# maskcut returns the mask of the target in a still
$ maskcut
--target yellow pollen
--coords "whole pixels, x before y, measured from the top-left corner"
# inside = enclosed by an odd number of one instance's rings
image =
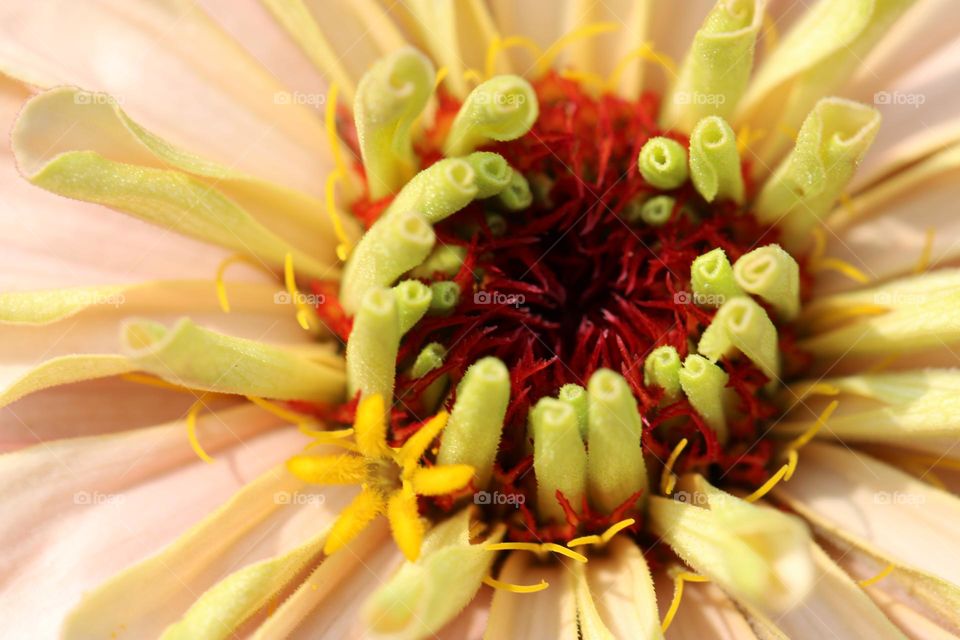
[[[834,257],[823,257],[815,262],[811,260],[811,269],[813,272],[830,271],[838,272],[859,283],[866,284],[870,282],[870,278],[860,270],[848,262]]]
[[[762,18],[764,43],[764,53],[767,54],[775,48],[779,42],[779,33],[772,15],[767,11],[765,11]]]
[[[434,90],[436,90],[447,76],[449,72],[449,70],[446,66],[442,66],[437,70],[435,79]]]
[[[689,441],[684,437],[676,446],[671,453],[666,462],[661,477],[661,493],[668,496],[672,494],[674,488],[678,477],[671,471],[679,456],[687,445]]]
[[[282,407],[277,404],[256,396],[249,396],[248,394],[247,399],[255,405],[276,416],[295,424],[300,424],[312,422],[308,417]]]
[[[935,234],[935,229],[931,227],[926,229],[925,242],[919,259],[914,269],[914,273],[919,274],[923,273],[929,269],[931,259]]]
[[[789,481],[792,477],[796,469],[798,461],[798,453],[796,449],[790,449],[788,452],[788,462],[786,466],[786,472],[783,478],[784,481]]]
[[[484,545],[484,549],[490,551],[516,550],[540,553],[552,552],[569,558],[581,563],[585,563],[589,560],[581,554],[554,543],[511,542]]]
[[[567,47],[575,42],[618,30],[620,26],[615,23],[606,22],[604,23],[591,23],[577,28],[558,39],[545,50],[536,62],[537,75],[543,75],[549,70],[557,56]]]
[[[616,65],[608,78],[607,83],[608,90],[613,91],[619,83],[621,77],[630,63],[636,59],[641,59],[654,63],[665,71],[669,79],[677,78],[677,68],[675,62],[667,55],[653,49],[652,44],[648,42],[633,50],[627,53]]]
[[[840,393],[840,389],[833,385],[821,382],[817,382],[809,385],[800,391],[798,399],[800,401],[804,400],[809,397],[818,395],[827,396],[835,396]]]
[[[518,585],[500,581],[490,576],[483,578],[484,583],[496,589],[522,594],[539,592],[547,589],[550,585],[543,579],[539,584],[533,585]]]
[[[288,252],[285,257],[284,266],[284,277],[286,289],[297,310],[296,315],[297,321],[304,330],[311,330],[311,325],[310,321],[311,313],[309,307],[305,304],[299,291],[296,286],[296,280],[294,271],[292,254]]]
[[[826,244],[827,240],[825,232],[822,227],[815,227],[811,232],[813,239],[813,246],[809,254],[809,262],[813,264],[820,260],[824,256],[826,249]]]
[[[588,535],[575,538],[567,542],[567,547],[575,547],[593,544],[594,545],[601,544],[603,541],[599,535]]]
[[[743,499],[746,501],[752,503],[762,498],[778,484],[785,476],[789,470],[789,463],[782,467],[758,489]]]
[[[324,444],[335,444],[351,449],[355,448],[349,443],[330,442],[343,439],[353,435],[354,430],[350,428],[329,431],[325,431],[309,428],[316,423],[309,417],[287,409],[265,399],[254,396],[246,396],[252,403],[270,413],[297,426],[300,432],[317,440],[313,445]]]
[[[543,55],[543,51],[536,42],[527,37],[521,36],[512,36],[502,40],[498,37],[494,37],[491,41],[486,53],[485,66],[485,75],[489,78],[495,75],[497,55],[501,52],[513,48],[524,48],[531,52],[534,58],[538,59]]]
[[[858,581],[858,584],[862,587],[868,587],[873,585],[884,579],[886,577],[895,569],[895,565],[892,562],[876,575],[870,578]]]
[[[835,411],[839,404],[839,401],[835,400],[830,402],[811,427],[797,438],[787,445],[787,449],[798,450],[807,444],[819,431],[826,423]]]
[[[881,315],[890,311],[889,307],[883,305],[873,304],[860,304],[826,310],[822,314],[814,316],[811,321],[811,328],[818,332],[826,330],[843,324],[847,321],[859,317]]]
[[[661,625],[662,632],[666,632],[674,619],[679,608],[683,592],[683,586],[685,582],[708,582],[709,579],[694,573],[684,572],[674,576],[674,592],[672,601]]]
[[[224,259],[218,266],[215,279],[217,296],[220,306],[224,313],[230,313],[230,306],[225,284],[224,277],[226,269],[233,264],[240,262],[248,264],[264,272],[273,277],[273,272],[268,269],[262,264],[250,257],[242,254],[234,254]]]
[[[352,247],[347,237],[335,203],[335,190],[336,184],[345,176],[338,169],[327,176],[325,184],[325,203],[327,211],[333,225],[335,234],[339,242],[336,248],[336,253],[339,259],[345,262],[349,257]]]
[[[198,414],[205,406],[204,401],[208,395],[204,394],[197,399],[189,409],[186,418],[187,436],[191,447],[196,455],[205,462],[210,463],[214,462],[213,458],[208,455],[202,447],[197,437],[196,431]]]
[[[336,182],[341,179],[345,179],[349,174],[348,168],[343,158],[338,134],[336,128],[336,111],[339,88],[336,83],[332,83],[328,92],[325,108],[325,129],[328,143],[331,148],[334,161],[335,171],[328,176],[325,186],[325,193],[327,213],[331,220],[335,234],[339,242],[336,251],[341,261],[346,261],[352,248],[335,205],[334,190]]]

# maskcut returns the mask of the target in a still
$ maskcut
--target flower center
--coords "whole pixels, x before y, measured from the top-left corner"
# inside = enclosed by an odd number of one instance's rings
[[[658,97],[649,93],[633,103],[613,96],[591,97],[575,82],[550,74],[535,84],[540,114],[527,135],[489,146],[527,181],[496,198],[480,199],[435,226],[437,248],[425,263],[410,273],[433,289],[433,310],[401,339],[390,438],[402,443],[438,406],[448,388],[454,390],[469,366],[491,355],[505,364],[510,373],[510,394],[489,495],[503,498],[475,501],[492,517],[509,523],[511,539],[568,540],[572,532],[597,534],[631,513],[629,506],[600,513],[558,495],[566,521],[547,526],[535,507],[537,490],[531,440],[531,411],[540,399],[580,393],[597,370],[608,369],[624,377],[642,418],[642,447],[655,476],[665,465],[678,472],[693,471],[752,490],[768,479],[773,445],[762,437],[764,422],[776,409],[762,389],[771,379],[751,357],[723,357],[718,360],[727,377],[724,402],[732,408],[722,437],[687,396],[650,383],[650,367],[667,366],[674,353],[682,361],[693,353],[724,300],[721,292],[711,299],[692,285],[691,266],[697,258],[720,248],[731,263],[760,246],[776,242],[777,234],[728,198],[708,202],[685,176],[673,186],[643,174],[644,152],[653,171],[668,172],[674,146],[685,152],[690,140],[657,127]],[[443,157],[443,143],[461,104],[441,96],[435,124],[417,150],[425,168]],[[782,370],[790,371],[795,360],[790,331],[771,310],[780,345]],[[354,206],[354,213],[369,224],[390,204],[390,197],[375,202],[363,197]],[[751,307],[730,311],[732,325],[746,325]],[[437,508],[451,508],[452,498],[430,499]],[[698,359],[689,364],[692,377],[703,366]],[[706,274],[720,267],[704,263]],[[754,194],[747,180],[746,201]],[[704,144],[717,144],[707,133]],[[745,268],[748,277],[762,276]]]

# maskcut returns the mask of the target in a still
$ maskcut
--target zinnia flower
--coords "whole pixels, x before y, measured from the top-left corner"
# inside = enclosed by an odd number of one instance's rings
[[[11,131],[3,183],[2,406],[2,615],[4,634],[15,638],[373,638],[946,637],[960,630],[958,464],[960,273],[955,205],[960,165],[956,5],[944,0],[822,0],[810,4],[756,0],[525,3],[475,0],[202,2],[32,2],[6,2],[1,12],[4,116]]]

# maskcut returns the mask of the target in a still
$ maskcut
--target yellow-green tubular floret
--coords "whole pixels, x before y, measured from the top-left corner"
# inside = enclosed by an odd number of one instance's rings
[[[687,181],[689,174],[688,170],[687,151],[680,143],[665,137],[660,136],[649,139],[644,145],[639,153],[638,162],[639,169],[643,177],[648,183],[657,188],[668,190],[677,188]]]
[[[513,140],[527,133],[539,115],[539,107],[535,92],[529,82],[518,76],[502,74],[479,85],[470,93],[461,107],[451,127],[444,145],[444,151],[447,156],[463,155],[493,141],[504,141]]]

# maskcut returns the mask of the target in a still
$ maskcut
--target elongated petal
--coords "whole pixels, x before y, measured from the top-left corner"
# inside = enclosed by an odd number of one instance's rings
[[[425,526],[419,515],[416,495],[411,487],[404,487],[391,495],[387,501],[386,512],[394,540],[408,561],[415,562],[419,556],[425,530]]]
[[[764,3],[759,0],[720,0],[709,14],[694,38],[670,95],[664,102],[665,107],[661,115],[661,122],[671,128],[689,133],[702,118],[715,115],[727,118],[733,113],[741,96],[745,90],[752,67],[754,48],[763,17]]]
[[[128,373],[137,369],[137,366],[124,356],[104,354],[84,354],[78,355],[59,356],[36,365],[0,365],[0,406],[5,406],[29,394],[52,387],[82,381],[98,379]]]
[[[579,638],[577,623],[577,609],[572,574],[561,564],[538,564],[532,554],[521,552],[512,552],[507,558],[496,579],[504,583],[526,586],[539,584],[542,580],[550,585],[547,589],[533,593],[519,594],[501,590],[495,592],[486,631],[484,638],[533,637],[554,638],[558,640],[575,640]]]
[[[653,531],[662,537],[687,564],[719,585],[739,601],[767,614],[780,614],[799,604],[813,585],[813,567],[809,551],[810,534],[801,521],[778,511],[746,502],[711,486],[701,476],[681,478],[680,489],[674,498],[652,497],[649,503],[650,523]]]
[[[384,497],[374,491],[365,488],[339,515],[325,542],[323,551],[326,555],[330,555],[340,550],[359,535],[376,517],[384,512],[386,508]]]
[[[366,476],[366,462],[362,457],[350,454],[341,454],[337,455],[300,455],[292,457],[286,464],[287,470],[302,481],[315,484],[360,484]]]
[[[345,382],[343,372],[334,366],[313,362],[288,350],[245,339],[234,338],[201,328],[185,318],[169,329],[157,323],[131,321],[126,324],[123,333],[125,352],[135,368],[152,373],[175,384],[204,390],[281,399],[308,399],[330,402],[342,397]],[[196,357],[196,353],[204,353],[202,360]]]
[[[413,474],[411,480],[414,492],[420,495],[443,495],[456,491],[465,487],[474,476],[474,468],[468,465],[441,465],[433,467],[417,469]]]
[[[447,424],[448,416],[447,412],[441,412],[432,418],[417,431],[400,449],[398,456],[405,469],[416,465],[427,449]]]

